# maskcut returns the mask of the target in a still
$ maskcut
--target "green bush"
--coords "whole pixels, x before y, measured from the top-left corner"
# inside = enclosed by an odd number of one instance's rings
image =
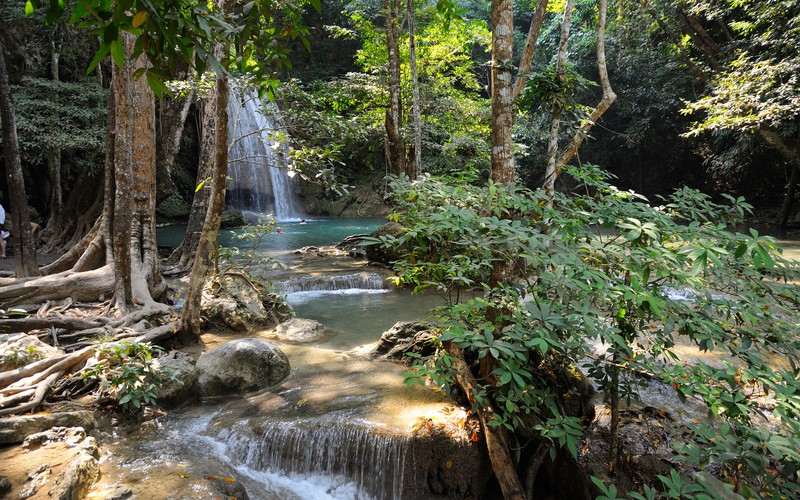
[[[493,424],[516,431],[533,429],[576,456],[578,420],[565,414],[548,378],[548,368],[555,363],[576,364],[589,357],[587,372],[614,408],[624,399],[635,398],[639,379],[632,374],[649,373],[675,388],[679,396],[705,402],[714,424],[692,428],[695,437],[681,448],[681,458],[696,468],[712,462],[723,463],[726,481],[746,496],[796,496],[800,458],[800,385],[797,366],[798,288],[790,281],[798,277],[797,263],[786,261],[774,241],[755,232],[740,235],[727,229],[740,221],[750,208],[740,197],[720,205],[698,191],[683,188],[657,207],[635,193],[616,189],[598,168],[586,167],[569,171],[583,193],[557,194],[551,206],[542,194],[513,186],[452,184],[428,177],[412,184],[397,178],[391,184],[398,210],[393,217],[407,229],[401,237],[385,236],[376,243],[407,248],[405,258],[396,264],[397,281],[414,285],[416,289],[434,288],[450,296],[450,303],[438,311],[440,326],[439,343],[450,342],[463,349],[468,361],[490,359],[493,372],[479,383],[478,401],[492,401],[495,411]],[[422,359],[415,372],[447,387],[454,385],[451,357],[442,349],[431,359]],[[723,352],[726,359],[716,368],[700,363],[684,364],[674,348],[679,340],[696,345],[702,351]],[[512,279],[490,286],[490,275],[497,262],[509,266]],[[471,300],[463,299],[465,289],[478,289]],[[597,343],[607,347],[601,354],[594,350]]]
[[[100,396],[106,396],[115,400],[119,406],[130,411],[137,411],[142,409],[143,405],[156,405],[156,388],[161,380],[161,375],[153,370],[153,351],[160,349],[147,343],[121,341],[112,343],[104,343],[96,348],[97,363],[82,372],[82,377],[85,384],[97,383]]]

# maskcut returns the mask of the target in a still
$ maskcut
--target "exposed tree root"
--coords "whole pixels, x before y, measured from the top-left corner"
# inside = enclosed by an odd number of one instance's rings
[[[108,265],[95,270],[79,272],[69,271],[47,276],[30,279],[16,279],[7,284],[0,282],[0,303],[3,308],[22,304],[43,303],[49,300],[60,300],[68,298],[77,301],[99,301],[105,298],[113,290],[114,278]]]
[[[105,322],[97,319],[93,320],[77,318],[72,318],[60,316],[52,316],[48,317],[37,317],[6,319],[0,319],[0,331],[7,333],[27,333],[36,330],[56,328],[73,331],[87,330],[104,326]]]
[[[45,379],[39,383],[35,391],[32,399],[28,402],[14,407],[8,408],[0,409],[0,416],[11,414],[20,413],[36,408],[42,401],[53,385],[61,376],[65,372],[58,371],[51,374]]]
[[[152,327],[150,320],[162,318],[172,312],[165,304],[151,303],[120,318],[112,318],[101,315],[83,318],[67,317],[60,313],[73,305],[67,301],[54,308],[51,302],[41,307],[39,311],[58,311],[57,314],[40,317],[0,320],[0,327],[8,331],[37,333],[46,337],[57,329],[63,333],[54,340],[62,343],[69,340],[99,337],[110,338],[110,344],[123,339],[143,343],[154,343],[171,337],[181,330],[180,320]],[[47,396],[59,383],[63,376],[80,370],[101,344],[94,340],[82,340],[64,347],[69,353],[37,361],[20,368],[0,373],[0,416],[21,413],[33,410],[42,404]],[[68,382],[64,396],[74,396],[75,392]],[[41,280],[30,280],[26,282],[40,284]],[[61,383],[59,391],[65,387]],[[35,288],[41,290],[41,284]],[[6,289],[0,289],[1,295]]]

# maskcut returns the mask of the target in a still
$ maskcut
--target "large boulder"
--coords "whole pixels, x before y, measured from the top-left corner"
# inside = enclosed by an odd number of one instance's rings
[[[277,294],[268,292],[261,286],[240,273],[228,272],[209,281],[204,288],[201,303],[203,315],[210,321],[237,331],[246,331],[257,327],[274,326],[292,317],[292,310],[282,297]]]
[[[388,248],[381,244],[365,245],[366,256],[370,261],[379,263],[389,265],[396,261],[400,258],[401,254],[400,250],[395,248]],[[379,238],[383,236],[398,238],[406,232],[403,226],[396,222],[390,222],[378,228],[369,235],[373,238]]]
[[[296,343],[306,343],[317,342],[325,339],[328,335],[328,330],[319,322],[314,320],[299,318],[293,318],[278,325],[275,329],[275,334],[278,339],[285,341]]]
[[[289,375],[290,367],[288,357],[276,346],[260,339],[246,338],[226,343],[213,350],[202,354],[197,361],[198,381],[200,391],[203,396],[217,396],[248,393],[260,390],[279,383]]]
[[[400,361],[410,365],[412,358],[405,355],[409,353],[414,353],[421,356],[428,356],[434,353],[436,348],[434,342],[435,336],[432,331],[432,325],[419,322],[398,322],[383,334],[375,347],[368,355],[374,358],[380,357],[389,360]]]
[[[159,403],[170,406],[178,405],[191,398],[194,393],[198,376],[196,367],[192,359],[188,354],[178,351],[173,351],[168,354],[155,359],[152,364],[152,369],[158,376],[159,381],[155,390],[155,395]]]
[[[247,221],[244,215],[241,211],[237,210],[230,209],[228,210],[224,210],[221,215],[220,226],[222,228],[241,227],[247,225]]]

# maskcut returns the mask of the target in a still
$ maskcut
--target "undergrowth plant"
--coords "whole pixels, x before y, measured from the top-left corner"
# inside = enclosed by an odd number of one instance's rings
[[[370,242],[403,248],[404,256],[396,265],[396,280],[419,289],[437,289],[452,300],[439,310],[439,345],[450,341],[463,350],[468,362],[491,356],[494,362],[493,376],[479,381],[477,400],[492,402],[496,412],[489,425],[501,425],[512,431],[531,430],[577,457],[581,420],[567,413],[553,382],[553,368],[575,366],[588,359],[585,371],[603,393],[612,410],[610,467],[614,469],[620,456],[616,440],[620,404],[636,397],[642,373],[673,386],[679,397],[704,402],[711,418],[707,424],[692,427],[693,438],[676,448],[687,472],[716,463],[727,489],[752,497],[797,497],[800,460],[800,389],[797,348],[798,308],[798,265],[784,259],[774,240],[751,230],[743,234],[731,231],[752,208],[741,198],[726,197],[722,204],[693,189],[681,188],[657,207],[632,191],[622,191],[609,184],[609,176],[593,166],[568,170],[581,187],[578,193],[556,193],[551,209],[542,194],[518,187],[492,184],[482,187],[424,177],[412,183],[405,179],[393,179],[392,186],[397,209],[392,218],[406,227],[402,237],[383,236]],[[701,474],[682,476],[677,473],[646,491],[668,498],[714,495]],[[454,386],[453,360],[444,348],[430,358],[417,360],[415,376],[425,376],[446,387]],[[684,362],[675,349],[680,343],[693,345],[702,352],[722,355],[716,363]],[[514,264],[514,281],[489,286],[490,268],[499,260]],[[468,301],[461,292],[467,288],[479,291]]]
[[[99,395],[109,397],[116,401],[119,406],[132,412],[141,410],[144,405],[153,405],[157,402],[156,389],[161,380],[161,375],[153,369],[153,353],[160,348],[145,343],[121,341],[110,343],[103,343],[96,348],[96,357],[98,361],[83,371],[81,375],[85,384],[97,383]]]

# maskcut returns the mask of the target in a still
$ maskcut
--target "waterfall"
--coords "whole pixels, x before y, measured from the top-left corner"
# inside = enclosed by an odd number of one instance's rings
[[[275,282],[275,285],[284,293],[292,293],[318,291],[338,291],[354,289],[365,290],[385,290],[393,287],[385,274],[371,272],[373,273],[359,273],[332,275],[312,276],[305,276],[289,279],[282,282]]]
[[[217,429],[217,439],[224,443],[227,457],[235,464],[244,465],[253,470],[279,472],[291,475],[317,474],[344,477],[353,482],[358,490],[356,499],[373,498],[379,500],[389,500],[400,499],[403,495],[405,462],[410,440],[406,435],[391,433],[373,426],[321,421],[313,419],[288,422],[262,422],[256,425],[251,421],[245,421],[231,427]]]
[[[273,212],[278,220],[299,219],[304,215],[294,196],[287,166],[285,145],[274,140],[273,135],[281,131],[277,107],[272,103],[266,103],[253,92],[245,92],[232,88],[229,95],[229,178],[227,189],[227,205],[248,212],[264,213]]]

